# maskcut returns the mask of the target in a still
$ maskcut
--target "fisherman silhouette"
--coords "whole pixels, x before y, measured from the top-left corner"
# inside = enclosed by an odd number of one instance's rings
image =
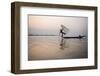
[[[61,25],[60,34],[61,32],[61,34],[62,39],[63,37],[66,33],[64,31],[63,25]]]

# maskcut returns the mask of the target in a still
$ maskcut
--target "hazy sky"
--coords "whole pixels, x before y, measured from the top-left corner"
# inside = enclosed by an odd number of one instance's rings
[[[69,31],[67,35],[70,36],[82,35],[86,35],[87,37],[88,18],[86,17],[71,17],[65,16],[67,17],[61,16],[45,16],[39,15],[41,16],[36,15],[38,16],[34,15],[29,15],[28,18],[29,19],[28,22],[29,20],[28,25],[28,34],[37,35],[59,35],[59,30],[62,28],[60,26],[61,24],[67,27],[68,29],[69,27]]]

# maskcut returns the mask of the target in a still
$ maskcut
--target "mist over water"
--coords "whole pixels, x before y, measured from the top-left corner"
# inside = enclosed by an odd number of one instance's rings
[[[69,17],[65,16],[67,17],[57,16],[41,16],[43,15],[39,16],[32,15],[28,17],[29,19],[29,21],[28,34],[35,35],[59,35],[59,32],[61,28],[61,25],[63,25],[69,29],[68,35],[67,33],[66,36],[74,36],[83,35],[87,36],[88,35],[87,30],[88,32],[87,28],[88,30],[88,18],[86,17]]]

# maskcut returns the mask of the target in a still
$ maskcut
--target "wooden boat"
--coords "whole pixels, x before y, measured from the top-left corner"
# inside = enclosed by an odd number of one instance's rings
[[[66,39],[75,38],[80,39],[85,37],[86,36],[82,36],[78,35],[80,36],[70,37],[62,37]]]

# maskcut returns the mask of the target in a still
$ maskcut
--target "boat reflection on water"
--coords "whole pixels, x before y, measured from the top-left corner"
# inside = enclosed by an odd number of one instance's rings
[[[61,37],[60,44],[62,50],[64,50],[64,48],[68,48],[69,44],[67,41],[70,39],[76,39],[81,40],[85,38],[85,36],[78,36],[74,37]]]

